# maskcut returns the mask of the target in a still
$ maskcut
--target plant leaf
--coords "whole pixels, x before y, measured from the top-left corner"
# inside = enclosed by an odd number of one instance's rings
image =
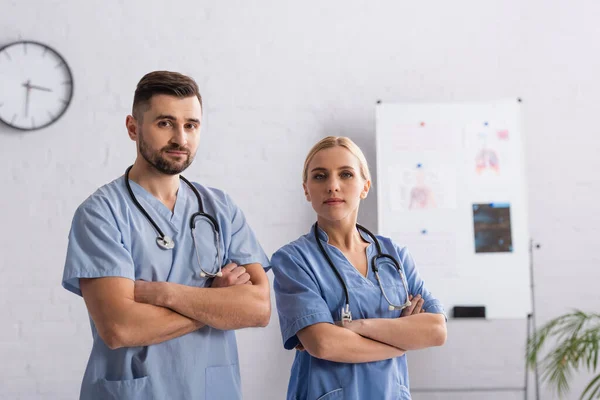
[[[600,374],[594,378],[588,385],[585,389],[580,398],[581,399],[588,400],[592,400],[597,394],[596,398],[600,398]],[[587,395],[588,395],[587,399],[583,399]],[[595,389],[594,387],[595,384]]]

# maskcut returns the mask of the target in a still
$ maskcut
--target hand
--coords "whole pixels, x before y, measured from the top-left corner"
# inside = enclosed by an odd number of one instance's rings
[[[161,305],[161,300],[166,294],[168,282],[155,282],[140,280],[136,280],[134,288],[134,299],[136,302],[149,304],[156,305]]]
[[[250,280],[250,275],[246,271],[246,270],[243,266],[239,266],[235,263],[230,263],[222,268],[222,277],[215,277],[211,285],[212,288],[226,287],[244,284],[248,284],[252,285],[252,282]]]
[[[402,309],[401,317],[412,315],[415,315],[420,313],[424,313],[425,311],[423,308],[424,300],[419,293],[418,295],[413,297],[411,294],[409,297],[410,302],[411,300],[411,306],[408,307],[403,310]]]

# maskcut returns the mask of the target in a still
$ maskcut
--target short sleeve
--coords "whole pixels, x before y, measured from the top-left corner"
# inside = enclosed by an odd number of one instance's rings
[[[255,263],[261,264],[266,272],[270,269],[268,257],[259,243],[254,233],[248,223],[242,211],[227,194],[227,200],[232,217],[231,222],[231,241],[227,251],[227,259],[240,265]]]
[[[426,289],[423,279],[420,276],[416,267],[414,259],[406,247],[400,249],[398,246],[394,245],[399,256],[402,265],[405,272],[410,294],[414,296],[420,294],[424,301],[423,307],[426,312],[433,313],[443,314],[446,319],[447,318],[445,311],[441,302],[433,296],[433,294]]]
[[[285,349],[293,349],[300,343],[296,333],[305,327],[319,323],[334,323],[330,310],[322,296],[320,289],[314,277],[302,262],[285,250],[281,249],[272,256],[271,264],[274,275],[274,287],[282,337]]]
[[[67,252],[62,283],[64,288],[76,294],[82,296],[79,284],[79,278],[122,277],[134,280],[135,276],[134,264],[130,253],[124,246],[122,242],[122,235],[117,226],[114,216],[106,204],[89,198],[86,203],[78,208],[74,216],[69,236]]]

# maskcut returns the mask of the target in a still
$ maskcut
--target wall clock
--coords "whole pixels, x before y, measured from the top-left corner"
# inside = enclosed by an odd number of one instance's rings
[[[0,121],[14,128],[21,130],[34,130],[43,128],[57,121],[66,111],[71,101],[73,94],[73,79],[71,71],[65,60],[57,51],[42,43],[31,41],[18,41],[0,48]]]

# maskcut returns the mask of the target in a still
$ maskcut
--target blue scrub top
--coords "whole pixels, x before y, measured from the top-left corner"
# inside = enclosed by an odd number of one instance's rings
[[[312,229],[309,233],[280,249],[272,256],[271,263],[275,277],[274,286],[282,336],[285,349],[292,349],[299,344],[297,332],[306,327],[318,323],[333,323],[340,320],[340,311],[345,304],[343,287],[320,251]],[[376,399],[381,400],[410,399],[408,373],[406,355],[392,359],[366,363],[338,363],[312,357],[307,351],[296,351],[291,373],[287,396],[288,400]],[[371,260],[377,251],[369,236],[359,231],[364,240],[371,243],[366,250],[369,264],[367,278],[360,274],[339,249],[328,244],[328,237],[320,227],[318,233],[323,246],[347,285],[350,297],[350,308],[354,319],[379,318],[399,318],[402,311],[390,311],[371,268]],[[392,255],[401,265],[405,274],[410,294],[415,295],[420,294],[424,299],[424,308],[431,313],[445,313],[441,303],[426,289],[417,271],[413,260],[406,247],[400,248],[387,237],[377,236],[383,252]],[[386,294],[393,304],[403,304],[407,296],[398,274],[391,262],[381,258],[378,263],[381,280]]]
[[[201,277],[193,246],[189,221],[192,214],[198,211],[198,202],[191,188],[181,180],[173,212],[138,184],[130,180],[131,187],[137,199],[164,233],[175,240],[175,249],[163,251],[156,243],[157,232],[132,201],[126,187],[123,176],[99,189],[81,204],[75,214],[71,228],[62,284],[69,291],[81,296],[79,278],[122,277],[134,280],[165,281],[199,287],[209,287],[212,280]],[[152,346],[109,349],[99,335],[90,317],[93,342],[92,349],[81,387],[81,400],[134,399],[241,399],[241,385],[235,332],[219,330],[207,326],[186,335]],[[205,212],[216,218],[220,228],[221,266],[233,261],[240,265],[258,263],[268,267],[268,259],[248,224],[242,212],[225,192],[194,183],[202,198]],[[202,266],[208,273],[216,270],[216,249],[211,227],[201,219],[197,219],[196,234]]]

